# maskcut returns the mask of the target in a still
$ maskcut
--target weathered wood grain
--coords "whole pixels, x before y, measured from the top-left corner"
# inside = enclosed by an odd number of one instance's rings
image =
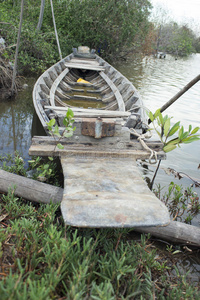
[[[104,67],[97,65],[93,65],[81,63],[82,62],[75,64],[77,63],[72,63],[68,62],[70,63],[65,63],[65,66],[68,68],[84,69],[87,70],[102,71],[106,70],[105,69]]]
[[[78,155],[61,157],[61,161],[64,177],[64,190],[63,199],[61,203],[61,210],[65,223],[69,225],[81,227],[127,227],[152,226],[168,224],[170,222],[168,210],[162,202],[149,190],[140,173],[136,165],[136,159],[118,157],[114,158],[104,157],[92,158],[94,157],[85,157]]]
[[[119,111],[112,111],[93,109],[86,109],[73,107],[72,110],[74,113],[74,117],[77,117],[82,114],[83,115],[88,115],[94,117],[102,117],[106,118],[106,117],[110,118],[125,117],[131,116],[131,112]],[[68,109],[68,107],[50,106],[46,105],[45,108],[54,110],[57,113],[66,115],[66,113]],[[134,114],[133,116],[135,117]]]
[[[6,193],[7,193],[9,188],[14,188],[14,186],[16,187],[15,191],[15,195],[19,196],[17,197],[22,197],[28,200],[36,202],[46,203],[50,203],[51,200],[53,204],[54,203],[58,203],[62,200],[63,190],[64,189],[40,182],[21,176],[10,173],[0,169],[0,191]]]
[[[151,227],[143,228],[145,227],[137,228],[136,231],[143,233],[150,233],[151,235],[164,240],[168,241],[171,243],[178,243],[195,246],[200,247],[200,228],[198,227],[183,223],[175,221],[171,221],[167,226],[155,227]]]
[[[112,90],[116,98],[118,105],[119,111],[125,111],[125,106],[122,96],[119,91],[117,87],[116,86],[104,72],[100,72],[100,76],[104,79]]]

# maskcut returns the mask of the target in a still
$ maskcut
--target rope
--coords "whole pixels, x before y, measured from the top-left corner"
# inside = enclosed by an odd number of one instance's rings
[[[149,131],[148,131],[145,133],[140,135],[134,128],[130,128],[130,133],[136,136],[137,136],[137,140],[141,143],[142,147],[149,152],[150,152],[149,163],[152,164],[156,164],[157,162],[157,152],[149,148],[145,142],[144,143],[144,139],[151,138],[152,136],[151,132]],[[152,162],[152,161],[153,157],[155,161]]]

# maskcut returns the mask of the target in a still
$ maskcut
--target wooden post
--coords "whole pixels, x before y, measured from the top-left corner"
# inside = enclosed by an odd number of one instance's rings
[[[23,16],[24,0],[21,0],[21,5],[20,22],[18,32],[17,44],[16,48],[15,57],[15,61],[14,65],[13,74],[11,90],[11,95],[15,94],[14,93],[15,80],[16,76],[17,65],[17,61],[19,48],[21,32]]]

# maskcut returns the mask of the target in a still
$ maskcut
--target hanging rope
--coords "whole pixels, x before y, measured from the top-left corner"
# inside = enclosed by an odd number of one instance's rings
[[[60,59],[62,59],[62,56],[60,46],[57,32],[55,20],[53,7],[53,3],[52,0],[50,0],[51,5],[52,15],[54,27],[56,38],[57,43],[58,47],[59,55],[60,55]]]
[[[140,142],[143,148],[149,152],[150,152],[149,162],[150,164],[154,164],[157,163],[157,152],[149,148],[145,142],[144,143],[144,139],[151,138],[152,136],[151,132],[149,131],[148,131],[145,133],[140,135],[134,128],[130,128],[130,133],[136,136],[137,136],[138,141]],[[151,160],[154,159],[154,161]]]

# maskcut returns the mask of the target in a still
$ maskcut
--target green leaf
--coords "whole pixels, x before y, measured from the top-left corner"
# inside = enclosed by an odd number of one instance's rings
[[[187,131],[183,133],[182,136],[182,140],[188,137],[189,133],[188,131]]]
[[[64,137],[68,138],[72,136],[73,134],[73,132],[64,132],[63,136],[64,134]]]
[[[196,127],[192,130],[191,134],[193,134],[197,133],[197,132],[200,128],[200,127]]]
[[[183,126],[182,126],[179,131],[178,135],[181,140],[182,138],[182,137],[184,130]]]
[[[169,116],[167,115],[165,116],[164,116],[163,120],[163,124],[165,124],[165,122],[169,119],[171,119],[167,117]]]
[[[154,121],[154,117],[152,112],[150,110],[148,115],[149,117],[149,118],[151,121],[152,123]]]
[[[180,121],[176,123],[175,123],[172,128],[171,128],[169,132],[168,137],[172,136],[173,134],[177,132],[180,127]]]
[[[57,146],[59,149],[64,149],[64,146],[60,143],[58,143]]]
[[[176,147],[177,146],[172,144],[168,144],[163,147],[163,151],[167,153],[168,152],[169,152],[175,149]]]
[[[164,122],[162,114],[160,112],[159,116],[159,120],[161,125],[163,126],[164,124]]]
[[[63,124],[66,128],[67,127],[69,122],[68,121],[67,117],[66,116],[63,120]]]
[[[43,169],[48,169],[49,168],[49,164],[45,164],[43,167],[45,168]]]
[[[54,118],[50,120],[47,124],[48,126],[53,127],[54,126],[56,121],[55,120]]]
[[[168,118],[165,123],[164,126],[164,134],[167,138],[168,132],[169,134],[170,124],[170,118]]]
[[[154,117],[155,119],[161,114],[160,109],[161,108],[157,109],[155,113],[154,112]]]
[[[73,112],[69,107],[68,110],[66,114],[67,118],[73,118],[74,117],[74,113]]]
[[[192,129],[192,125],[189,125],[189,133]]]
[[[168,144],[173,145],[177,145],[180,141],[180,139],[179,138],[175,138],[171,140],[166,143],[165,145],[170,145]]]
[[[53,134],[59,137],[61,136],[59,132],[59,128],[57,124],[54,129]]]
[[[185,144],[192,143],[192,142],[200,140],[199,136],[191,136],[187,137],[187,138],[182,140],[183,143]]]

